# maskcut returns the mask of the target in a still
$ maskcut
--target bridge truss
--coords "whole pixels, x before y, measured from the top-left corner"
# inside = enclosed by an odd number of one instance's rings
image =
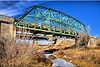
[[[86,30],[86,29],[85,25],[78,20],[77,20],[74,18],[66,14],[59,11],[58,11],[48,8],[40,6],[36,6],[38,5],[35,6],[20,18],[19,18],[18,22],[15,23],[17,27],[18,28],[22,28],[22,27],[27,29],[40,31],[53,33],[56,34],[67,35],[74,36],[78,33],[88,32]]]
[[[59,11],[44,7],[36,5],[36,6],[33,7],[25,14],[14,23],[18,29],[21,28],[27,29],[28,30],[32,30],[29,32],[37,31],[35,32],[39,32],[50,33],[55,35],[70,36],[74,36],[74,37],[78,35],[79,34],[87,33],[87,31],[85,25],[78,20],[72,17],[71,16]]]

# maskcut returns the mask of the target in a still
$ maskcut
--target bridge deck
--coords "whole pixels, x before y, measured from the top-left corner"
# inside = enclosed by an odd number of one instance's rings
[[[37,25],[32,24],[34,25],[26,24],[22,24],[18,26],[15,27],[19,28],[23,28],[29,30],[31,30],[39,32],[44,32],[50,34],[56,34],[64,36],[70,36],[74,37],[75,35],[75,33],[63,30],[59,28],[52,28],[54,27],[50,28],[49,26],[42,26],[37,24]]]

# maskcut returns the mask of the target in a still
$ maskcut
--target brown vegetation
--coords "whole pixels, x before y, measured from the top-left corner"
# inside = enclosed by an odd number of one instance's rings
[[[97,46],[100,46],[100,38],[96,38],[96,42]]]
[[[100,47],[96,47],[98,48],[94,48],[90,49],[92,48],[87,49],[85,48],[80,48],[76,49],[78,48],[74,49],[71,49],[59,51],[54,53],[57,57],[62,58],[68,61],[73,63],[74,64],[79,67],[100,67]]]
[[[16,41],[12,38],[1,36],[0,37],[0,67],[48,67],[46,66],[50,67],[52,63],[51,62],[51,61],[46,58],[42,53],[38,53],[34,46],[30,46],[26,44],[27,45],[20,43],[16,43]]]

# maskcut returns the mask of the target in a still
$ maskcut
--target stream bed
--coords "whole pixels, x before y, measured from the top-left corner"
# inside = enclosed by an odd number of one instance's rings
[[[66,60],[59,58],[55,58],[57,59],[51,60],[53,63],[52,67],[77,67],[77,66],[69,62],[65,61]],[[45,51],[44,53],[47,58],[48,58],[49,55],[53,55],[52,52],[48,51]]]

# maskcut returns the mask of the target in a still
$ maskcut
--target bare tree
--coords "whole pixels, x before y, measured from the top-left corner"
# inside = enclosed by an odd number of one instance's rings
[[[76,35],[75,39],[76,37],[75,46],[76,47],[87,47],[90,37],[89,38],[88,30],[86,28],[85,30],[81,30],[83,31],[77,35]]]
[[[16,40],[14,38],[10,38],[6,36],[7,37],[3,36],[0,36],[0,67],[11,67],[18,66],[23,63],[26,64],[30,62],[31,61],[27,61],[30,60],[30,56],[32,56],[32,53],[35,52],[36,52],[36,51],[33,46],[29,46],[22,43],[16,43]]]

